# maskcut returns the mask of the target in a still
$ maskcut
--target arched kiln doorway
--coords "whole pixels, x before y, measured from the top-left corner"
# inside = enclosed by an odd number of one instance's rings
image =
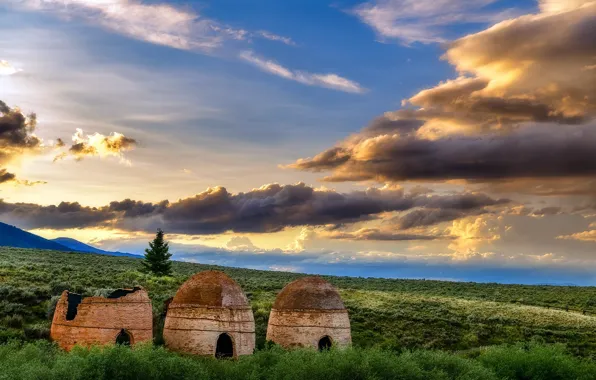
[[[329,336],[325,336],[321,338],[318,343],[318,347],[319,351],[323,351],[328,350],[332,347],[332,341],[330,337]]]
[[[234,345],[231,337],[226,333],[222,333],[218,338],[216,348],[215,357],[219,359],[224,358],[234,358]]]
[[[116,338],[116,344],[118,345],[127,346],[131,346],[132,340],[130,333],[123,329],[122,328]]]

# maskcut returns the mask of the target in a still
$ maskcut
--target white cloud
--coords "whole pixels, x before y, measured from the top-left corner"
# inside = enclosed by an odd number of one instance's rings
[[[503,218],[490,215],[484,215],[477,217],[471,217],[453,221],[452,225],[449,229],[450,234],[457,238],[453,242],[449,244],[448,248],[455,251],[454,257],[459,259],[463,258],[467,259],[470,254],[477,254],[480,247],[489,245],[493,242],[501,239],[502,234],[507,228],[501,224]]]
[[[95,24],[113,32],[133,38],[155,44],[162,45],[184,50],[196,50],[208,52],[218,47],[226,40],[241,40],[245,38],[248,32],[222,25],[216,21],[203,17],[192,10],[161,3],[147,4],[137,0],[12,0],[12,2],[24,5],[27,9],[56,13],[69,18],[73,17],[83,19],[91,24]]]
[[[227,41],[242,41],[246,44],[251,43],[251,38],[262,38],[293,46],[297,44],[290,38],[263,30],[255,32],[234,28],[203,16],[189,8],[176,7],[165,3],[146,3],[141,0],[0,0],[0,3],[5,2],[20,5],[28,10],[54,13],[68,19],[74,18],[84,20],[88,23],[131,38],[158,45],[166,46],[177,49],[210,54],[223,47]],[[292,71],[274,62],[261,59],[248,51],[240,53],[240,58],[251,63],[272,74],[296,81],[303,84],[322,87],[353,93],[361,93],[365,90],[357,83],[332,73],[328,74],[314,74],[298,71]],[[0,75],[10,69],[3,69],[0,61]]]
[[[254,65],[262,70],[271,74],[279,76],[286,79],[295,81],[306,85],[323,87],[351,93],[364,93],[366,90],[357,83],[333,73],[327,74],[321,74],[292,70],[285,67],[272,60],[265,59],[257,56],[251,51],[244,51],[238,56],[242,59]]]
[[[574,240],[590,242],[596,242],[596,230],[587,230],[589,231],[585,231],[568,235],[562,235],[557,237],[557,239],[568,240]],[[592,223],[589,227],[593,227]]]
[[[542,12],[547,13],[558,13],[572,10],[593,2],[593,0],[539,0],[539,5]]]
[[[8,76],[19,72],[23,70],[19,69],[18,69],[13,66],[8,62],[4,60],[0,60],[0,76]]]
[[[291,38],[278,35],[275,34],[267,31],[260,31],[256,33],[256,35],[269,40],[274,41],[280,42],[290,46],[296,46],[296,44]]]
[[[64,152],[54,158],[54,162],[65,158],[70,155],[74,156],[77,161],[81,161],[84,157],[93,156],[98,156],[101,158],[110,157],[110,156],[119,158],[120,162],[130,166],[131,162],[124,157],[124,152],[134,149],[137,143],[134,139],[127,137],[120,133],[114,132],[107,136],[101,134],[97,132],[91,135],[85,135],[82,129],[78,128],[72,137],[73,144],[68,151],[68,153]],[[55,145],[60,148],[65,145],[60,139],[60,144]]]
[[[415,42],[426,43],[444,42],[446,40],[444,36],[446,27],[455,24],[484,23],[493,23],[513,16],[512,11],[490,12],[482,9],[488,5],[497,1],[494,0],[374,0],[355,7],[352,11],[361,21],[373,28],[382,39],[396,39],[408,45]]]
[[[226,244],[226,248],[230,250],[237,251],[254,251],[258,250],[258,246],[257,248],[248,237],[242,236],[232,236]]]

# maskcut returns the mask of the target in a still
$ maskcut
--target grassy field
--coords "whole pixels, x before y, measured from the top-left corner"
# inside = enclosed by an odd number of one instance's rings
[[[462,380],[596,380],[596,363],[569,355],[562,347],[549,345],[521,344],[505,347],[497,346],[481,349],[474,358],[468,358],[445,352],[422,350],[398,353],[373,349],[362,349],[358,348],[320,353],[313,350],[284,351],[276,347],[258,351],[253,355],[243,357],[236,361],[201,358],[177,355],[161,347],[146,345],[132,350],[122,347],[94,348],[90,350],[76,349],[69,353],[63,352],[45,341],[23,345],[13,344],[0,345],[0,379],[37,380],[137,379],[142,380],[180,379],[247,380],[304,380],[358,380],[362,379],[441,380],[455,379]]]
[[[571,354],[591,358],[596,356],[596,288],[584,287],[528,286],[445,282],[422,280],[395,280],[340,277],[325,277],[339,289],[350,314],[354,347],[359,348],[375,348],[400,352],[406,349],[437,349],[473,355],[479,347],[533,341],[549,343],[564,343]],[[289,273],[217,267],[190,263],[175,262],[173,277],[159,278],[139,272],[140,262],[136,259],[96,255],[7,248],[0,247],[0,344],[13,339],[28,341],[47,338],[54,306],[59,294],[66,289],[86,295],[102,295],[112,289],[140,285],[147,289],[153,302],[155,321],[155,344],[161,345],[161,339],[163,301],[174,295],[177,288],[192,274],[207,269],[222,269],[242,285],[249,298],[254,311],[257,328],[257,347],[263,349],[269,312],[276,295],[283,286],[302,275]]]

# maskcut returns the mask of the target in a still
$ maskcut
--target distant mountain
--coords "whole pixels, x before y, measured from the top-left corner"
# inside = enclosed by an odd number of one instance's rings
[[[91,246],[70,238],[59,238],[51,240],[46,239],[13,226],[0,222],[0,246],[6,246],[20,248],[42,249],[64,251],[71,251],[85,253],[92,253],[105,255],[135,257],[137,258],[141,256],[127,253],[105,251]]]
[[[128,253],[118,252],[105,251],[71,238],[64,237],[60,237],[52,240],[52,241],[64,246],[71,250],[80,252],[100,254],[105,255],[120,256],[135,257],[139,257],[141,256]]]
[[[43,249],[65,251],[71,251],[73,250],[57,242],[49,240],[25,231],[13,226],[0,222],[0,246],[7,246],[21,248],[26,248]]]

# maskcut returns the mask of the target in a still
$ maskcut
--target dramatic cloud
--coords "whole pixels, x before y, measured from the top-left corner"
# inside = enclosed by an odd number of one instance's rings
[[[496,13],[485,8],[498,0],[471,0],[465,1],[451,0],[375,0],[357,6],[352,12],[359,17],[361,21],[372,27],[381,39],[395,39],[407,44],[418,42],[425,43],[444,42],[447,31],[447,26],[455,24],[492,23],[503,19],[512,16],[513,12],[507,11]]]
[[[506,200],[493,199],[481,194],[429,195],[415,193],[409,194],[400,189],[385,187],[344,193],[328,190],[318,190],[300,183],[295,185],[268,185],[243,193],[232,194],[222,187],[212,188],[193,197],[171,202],[164,201],[156,204],[129,200],[114,202],[107,206],[97,208],[85,207],[77,203],[62,203],[57,206],[44,206],[20,203],[0,203],[0,218],[25,228],[46,228],[50,229],[94,227],[108,227],[131,231],[153,231],[157,228],[162,228],[170,233],[189,234],[217,234],[230,231],[239,232],[267,233],[280,231],[287,227],[339,225],[378,219],[381,213],[405,211],[420,208],[446,208],[463,210],[480,210],[486,207],[504,205]]]
[[[257,56],[252,51],[245,51],[240,54],[240,58],[254,65],[263,71],[283,78],[301,83],[306,85],[323,87],[351,93],[362,93],[367,90],[363,88],[359,84],[336,74],[319,74],[300,71],[294,71],[283,66],[274,61],[265,59]]]
[[[2,167],[8,163],[16,160],[22,156],[29,153],[35,153],[40,149],[42,142],[34,133],[36,126],[36,118],[35,114],[25,115],[17,108],[12,109],[0,100],[0,184],[11,182],[24,185],[32,185],[40,183],[17,180],[15,174]]]
[[[8,162],[15,156],[22,154],[27,151],[39,148],[41,144],[41,140],[34,135],[36,124],[36,114],[24,115],[18,108],[10,109],[4,102],[0,101],[0,164]]]
[[[456,252],[456,257],[463,259],[469,259],[469,255],[480,255],[489,256],[493,253],[478,253],[479,247],[489,245],[496,241],[500,240],[502,235],[508,227],[501,224],[503,217],[483,216],[466,218],[453,221],[453,225],[449,228],[449,232],[454,238],[453,242],[448,247]]]
[[[6,76],[15,74],[21,71],[21,69],[18,69],[13,66],[8,62],[4,60],[0,60],[0,76]]]
[[[31,186],[47,183],[43,181],[33,181],[17,179],[15,175],[2,166],[11,163],[18,162],[24,157],[31,155],[38,155],[50,150],[64,148],[66,145],[62,139],[58,138],[55,143],[46,144],[34,134],[37,126],[37,116],[33,113],[26,115],[18,108],[10,108],[4,102],[0,101],[0,184],[12,181],[18,185]],[[115,132],[109,136],[105,136],[98,133],[86,136],[81,129],[77,129],[72,138],[73,144],[68,151],[61,153],[55,157],[54,162],[70,155],[80,160],[87,156],[93,156],[106,157],[111,156],[119,158],[123,162],[128,163],[124,156],[124,152],[133,149],[137,144],[136,140]]]
[[[430,226],[444,222],[451,221],[462,218],[470,214],[471,213],[455,209],[450,208],[446,209],[420,209],[408,213],[395,219],[394,222],[399,230]],[[483,209],[475,209],[471,214],[477,214],[487,212]]]
[[[476,81],[485,80],[487,85],[481,89],[469,88],[458,96],[451,97],[446,103],[450,108],[474,111],[474,107],[502,114],[501,108],[510,109],[514,114],[531,115],[533,120],[540,121],[545,117],[551,120],[566,122],[576,122],[593,116],[596,108],[596,71],[584,69],[595,64],[596,48],[593,38],[596,22],[596,3],[584,0],[581,7],[579,2],[562,12],[523,16],[516,19],[502,22],[482,32],[465,37],[453,43],[445,55],[460,73],[472,73]],[[427,106],[435,103],[422,93],[411,99],[412,103]],[[494,97],[501,102],[494,106],[482,104]]]
[[[110,211],[109,208],[98,208],[81,206],[79,203],[63,202],[56,206],[42,206],[34,204],[24,203],[7,203],[0,199],[0,215],[3,221],[16,224],[24,228],[31,228],[50,227],[55,229],[74,228],[81,228],[95,226],[103,224],[116,217],[116,214]]]
[[[111,156],[119,158],[123,162],[128,163],[124,156],[124,152],[134,149],[137,143],[136,140],[115,132],[108,136],[97,133],[85,136],[82,130],[78,128],[72,138],[74,144],[69,148],[68,153],[62,153],[55,157],[54,161],[60,160],[70,155],[74,156],[76,160],[81,160],[88,156],[98,156],[102,158]],[[59,139],[56,145],[58,147],[64,146],[64,142]]]
[[[332,171],[327,181],[352,181],[373,180],[380,181],[464,179],[478,181],[491,181],[512,178],[590,177],[596,175],[596,123],[592,120],[596,114],[596,70],[585,69],[595,63],[596,47],[593,36],[596,29],[596,2],[580,1],[565,2],[552,0],[541,4],[544,13],[524,16],[502,22],[484,31],[460,39],[451,44],[445,56],[462,75],[456,79],[444,82],[434,88],[422,91],[405,102],[406,108],[383,115],[362,131],[312,158],[299,160],[289,167],[312,171]]]
[[[556,125],[527,127],[505,135],[496,133],[479,136],[454,135],[434,140],[415,136],[383,135],[364,139],[347,147],[338,147],[327,150],[311,159],[301,160],[290,166],[297,169],[317,171],[334,169],[334,175],[325,178],[329,181],[350,181],[373,180],[382,181],[470,179],[477,180],[488,180],[501,178],[546,177],[563,177],[596,175],[596,129],[593,125],[569,128],[562,128]]]
[[[330,232],[320,233],[319,236],[332,239],[351,240],[388,241],[402,241],[425,240],[450,239],[451,237],[444,235],[435,235],[413,234],[396,232],[377,228],[365,228],[350,232],[332,231]]]
[[[0,184],[11,181],[13,181],[17,178],[16,177],[13,173],[9,173],[6,169],[0,169]]]
[[[158,203],[149,203],[127,199],[123,201],[116,201],[109,203],[108,210],[112,212],[121,212],[124,218],[135,218],[139,217],[148,216],[155,213],[162,213],[166,209],[169,204],[169,201],[165,200]]]

